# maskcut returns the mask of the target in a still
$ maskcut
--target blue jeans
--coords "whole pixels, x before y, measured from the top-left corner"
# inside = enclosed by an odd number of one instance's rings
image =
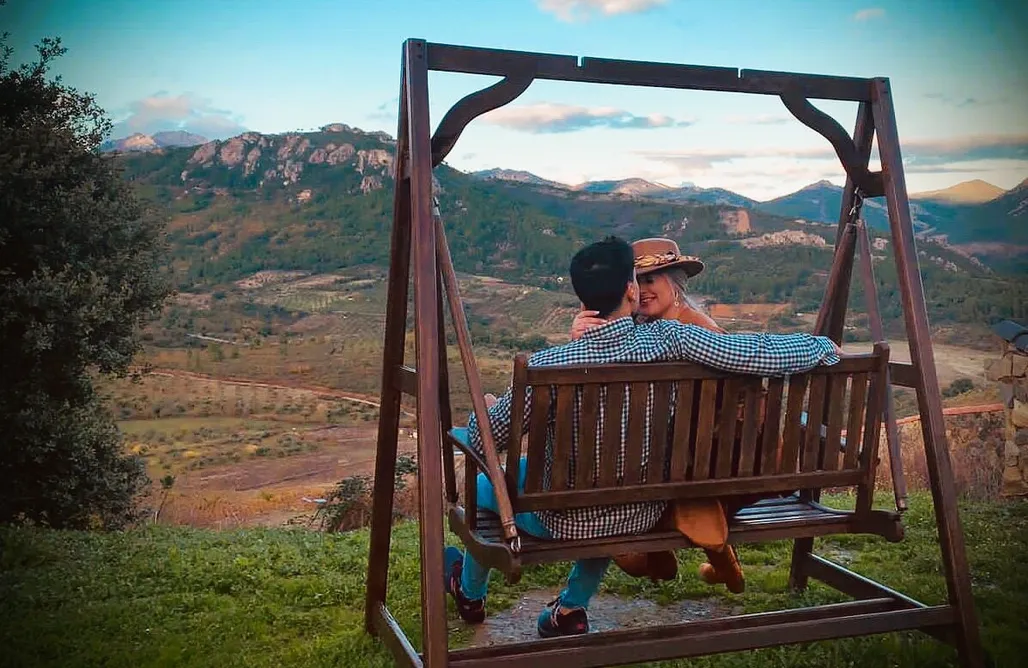
[[[587,608],[592,597],[598,590],[611,559],[606,557],[577,560],[567,580],[566,586],[560,594],[561,606],[569,608]],[[470,553],[465,550],[462,570],[461,587],[464,596],[470,599],[481,599],[486,597],[488,585],[489,569],[476,562]],[[518,513],[515,517],[515,524],[519,530],[539,538],[552,538],[551,534],[535,513]],[[478,505],[495,513],[499,513],[495,494],[492,486],[485,473],[479,473],[476,480]],[[526,477],[526,459],[522,458],[519,465],[518,488],[519,493],[523,491]]]

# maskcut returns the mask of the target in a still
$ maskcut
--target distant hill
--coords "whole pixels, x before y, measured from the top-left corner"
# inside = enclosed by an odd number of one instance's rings
[[[924,238],[931,238],[952,243],[991,242],[1010,244],[1028,244],[1028,218],[1024,217],[1028,208],[1028,189],[1024,182],[1011,190],[982,202],[955,201],[959,199],[983,198],[994,192],[995,187],[983,182],[968,182],[949,189],[911,196],[910,207],[916,234]],[[788,195],[757,204],[756,209],[777,215],[815,222],[837,222],[842,205],[842,188],[827,181],[819,181]],[[862,215],[871,227],[885,231],[889,229],[888,215],[884,198],[875,198],[865,201]]]
[[[1028,178],[1012,189],[989,201],[966,209],[958,224],[947,230],[939,230],[946,233],[948,241],[952,243],[959,243],[981,241],[995,241],[1018,244],[1028,244]]]
[[[510,181],[534,185],[565,189],[570,188],[565,184],[543,178],[529,172],[521,170],[513,170],[498,168],[493,169],[483,170],[472,172],[471,176],[485,180],[495,180]]]
[[[910,194],[910,200],[931,200],[956,204],[978,204],[990,201],[1004,194],[1006,191],[999,187],[981,180],[977,179],[960,183],[944,189]]]
[[[592,193],[649,196],[666,193],[672,189],[667,185],[651,182],[638,178],[630,178],[621,180],[595,181],[590,181],[576,185],[572,189]]]
[[[164,131],[150,135],[135,133],[130,136],[105,142],[101,147],[101,151],[111,152],[149,151],[162,148],[195,146],[206,143],[208,141],[205,137],[184,131]]]
[[[508,181],[543,187],[597,194],[637,197],[674,202],[689,202],[751,208],[757,205],[757,201],[734,192],[721,188],[702,188],[689,183],[674,187],[637,178],[618,180],[607,180],[589,181],[572,186],[543,178],[526,171],[495,168],[470,173],[474,177],[486,180]]]
[[[822,180],[804,187],[793,193],[758,204],[757,208],[764,211],[789,218],[798,219],[814,222],[837,222],[842,204],[842,188],[826,180]]]

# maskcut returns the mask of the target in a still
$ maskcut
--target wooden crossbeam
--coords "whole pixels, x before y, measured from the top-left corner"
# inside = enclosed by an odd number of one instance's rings
[[[577,57],[442,45],[408,39],[403,48],[396,158],[394,210],[366,605],[366,630],[381,637],[402,666],[536,666],[540,660],[555,660],[565,668],[631,663],[912,629],[921,629],[955,643],[963,666],[981,668],[984,661],[946,437],[889,81],[885,79],[866,79]],[[906,328],[911,348],[911,364],[887,364],[894,384],[916,388],[948,594],[948,605],[927,607],[812,555],[813,539],[808,535],[795,540],[790,581],[801,588],[812,575],[866,600],[841,604],[630,631],[620,631],[507,646],[453,651],[448,649],[445,596],[442,579],[443,421],[449,423],[443,389],[445,357],[439,276],[453,287],[455,309],[460,307],[453,276],[439,273],[438,261],[452,272],[441,224],[431,217],[431,170],[452,149],[463,128],[479,114],[512,101],[536,79],[766,94],[782,97],[796,116],[831,142],[848,174],[842,213],[851,206],[857,187],[871,195],[883,194],[887,204]],[[418,401],[419,499],[423,651],[418,655],[385,606],[401,395],[412,394]],[[428,119],[428,69],[503,76],[506,82],[472,95],[453,108],[433,138]],[[841,338],[856,243],[838,244],[832,288],[826,295],[818,325],[837,341]],[[860,101],[857,123],[852,140],[805,100],[810,98]],[[493,451],[484,459],[465,457],[467,522],[461,525],[475,533],[475,472],[484,465],[495,484],[504,484]],[[403,366],[408,286],[414,278],[416,370]],[[883,170],[870,174],[866,164],[876,136]],[[887,532],[881,527],[839,526],[839,531]],[[452,498],[455,488],[450,461],[445,492]],[[461,347],[463,361],[475,368],[470,345]],[[819,488],[800,490],[803,501],[816,500]],[[516,562],[512,545],[492,543]],[[861,498],[857,515],[869,510],[869,497]],[[714,425],[699,425],[708,441]],[[803,469],[813,464],[813,451],[807,451]],[[514,530],[505,514],[504,533]],[[826,407],[832,401],[827,388],[823,393]],[[451,522],[459,507],[450,505]],[[839,241],[845,241],[842,216]]]

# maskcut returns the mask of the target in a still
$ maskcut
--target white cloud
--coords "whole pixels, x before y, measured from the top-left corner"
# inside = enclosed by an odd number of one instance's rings
[[[730,116],[725,119],[726,122],[733,125],[778,125],[788,123],[796,120],[792,117],[787,115],[764,114],[753,116]]]
[[[639,152],[640,156],[646,159],[672,165],[682,169],[710,169],[716,165],[760,158],[803,160],[821,160],[835,156],[830,144],[824,147],[808,148],[767,147],[742,149],[698,149],[686,151],[661,151]]]
[[[190,93],[185,93],[174,96],[162,92],[132,102],[121,120],[114,124],[111,137],[119,138],[136,133],[152,134],[157,132],[171,130],[182,130],[201,135],[209,139],[224,138],[240,133],[246,129],[240,122],[240,118],[230,111],[216,108],[208,100],[200,98]]]
[[[596,13],[608,16],[620,14],[640,13],[654,8],[667,2],[667,0],[537,0],[537,5],[541,10],[556,15],[561,21],[572,22],[579,20],[586,20]]]
[[[540,104],[505,107],[489,112],[482,117],[483,122],[515,130],[538,134],[575,132],[581,130],[601,127],[613,129],[647,129],[671,127],[683,127],[691,125],[693,121],[675,119],[664,114],[635,115],[625,110],[611,107],[584,107],[572,105],[541,103]]]
[[[1028,161],[1028,134],[990,134],[940,138],[902,139],[900,149],[908,169],[916,167],[917,171],[929,171],[927,167],[988,160]],[[684,151],[659,151],[637,152],[645,159],[664,163],[686,169],[707,169],[717,165],[759,158],[787,158],[793,160],[814,160],[837,159],[833,148],[827,142],[821,147],[768,147],[737,149],[699,149]],[[872,153],[872,169],[876,169],[877,145]]]
[[[885,10],[881,8],[866,8],[858,11],[852,16],[853,20],[863,22],[878,18],[881,18],[885,16]]]

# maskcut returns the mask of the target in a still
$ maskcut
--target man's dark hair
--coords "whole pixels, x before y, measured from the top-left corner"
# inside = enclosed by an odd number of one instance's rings
[[[572,284],[577,296],[587,309],[598,311],[600,317],[607,317],[619,307],[625,295],[628,284],[634,279],[634,255],[631,245],[619,238],[611,236],[602,241],[594,243],[582,249],[575,254],[570,263],[570,273]]]

